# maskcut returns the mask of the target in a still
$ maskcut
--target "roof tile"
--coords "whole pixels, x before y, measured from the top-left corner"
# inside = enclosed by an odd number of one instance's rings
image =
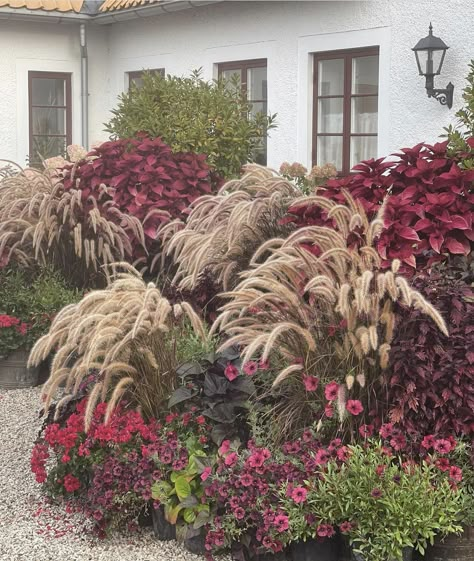
[[[31,10],[40,10],[51,11],[68,12],[72,11],[78,13],[80,12],[83,4],[83,0],[0,0],[0,7],[21,8],[25,8]]]

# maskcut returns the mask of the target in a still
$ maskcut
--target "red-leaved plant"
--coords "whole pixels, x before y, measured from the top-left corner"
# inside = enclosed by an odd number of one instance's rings
[[[447,155],[447,141],[433,145],[419,144],[412,148],[407,148],[396,154],[397,160],[373,159],[360,163],[353,168],[354,173],[346,177],[328,181],[320,194],[344,204],[343,188],[348,190],[354,198],[361,202],[369,217],[373,218],[384,198],[388,195],[385,217],[385,229],[378,240],[377,248],[384,261],[383,265],[388,267],[394,259],[400,259],[404,266],[404,272],[409,273],[431,266],[434,262],[443,261],[450,255],[469,255],[474,237],[473,225],[474,215],[474,170],[463,169],[460,165],[466,154]],[[310,204],[290,207],[288,216],[283,220],[303,227],[309,225],[333,225],[326,212],[316,205]]]
[[[189,205],[198,197],[211,192],[210,170],[206,162],[206,154],[182,153],[173,153],[170,147],[159,138],[152,139],[144,135],[134,138],[105,142],[89,153],[87,159],[74,165],[69,164],[63,170],[65,188],[79,188],[82,192],[82,199],[87,204],[90,196],[105,190],[110,200],[107,204],[139,219],[143,225],[148,251],[153,246],[159,226],[168,220],[186,215]]]
[[[447,278],[446,272],[439,275],[416,279],[415,286],[442,314],[448,324],[449,338],[443,334],[418,311],[413,309],[400,310],[400,318],[403,328],[398,330],[392,344],[387,380],[389,385],[388,400],[391,420],[411,435],[433,433],[438,435],[461,434],[467,435],[474,434],[474,306],[471,287],[462,281]]]

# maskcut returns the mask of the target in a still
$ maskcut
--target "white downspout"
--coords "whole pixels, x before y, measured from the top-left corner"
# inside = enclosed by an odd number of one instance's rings
[[[80,38],[81,60],[81,119],[82,129],[81,140],[82,146],[88,150],[89,149],[88,128],[88,82],[88,64],[87,41],[85,23],[80,23]]]

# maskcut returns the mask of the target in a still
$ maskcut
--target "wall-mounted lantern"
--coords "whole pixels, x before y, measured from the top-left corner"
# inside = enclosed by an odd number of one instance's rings
[[[441,71],[448,46],[440,38],[433,36],[431,23],[430,23],[428,36],[419,41],[412,50],[415,52],[416,59],[420,76],[425,76],[426,81],[425,85],[428,97],[432,97],[436,99],[443,105],[447,105],[448,109],[452,107],[454,85],[450,81],[445,89],[434,89],[434,76],[439,75]]]

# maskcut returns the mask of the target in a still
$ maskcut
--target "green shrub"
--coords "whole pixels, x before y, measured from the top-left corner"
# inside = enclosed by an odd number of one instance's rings
[[[262,143],[267,134],[267,130],[274,127],[275,115],[267,116],[261,113],[254,116],[250,115],[251,105],[242,94],[240,88],[228,87],[229,83],[222,80],[209,82],[201,79],[199,71],[195,71],[188,77],[162,76],[156,73],[145,74],[142,88],[134,87],[120,96],[118,107],[112,111],[113,115],[105,130],[111,134],[113,138],[130,138],[143,131],[153,137],[159,137],[176,152],[206,153],[208,162],[220,178],[229,178],[239,174],[241,166],[252,159],[252,155]]]
[[[20,270],[12,268],[5,268],[0,270],[0,319],[0,356],[6,356],[20,348],[29,350],[37,340],[48,331],[54,315],[65,306],[81,299],[78,291],[69,287],[59,273],[50,269],[43,269],[32,276]]]

